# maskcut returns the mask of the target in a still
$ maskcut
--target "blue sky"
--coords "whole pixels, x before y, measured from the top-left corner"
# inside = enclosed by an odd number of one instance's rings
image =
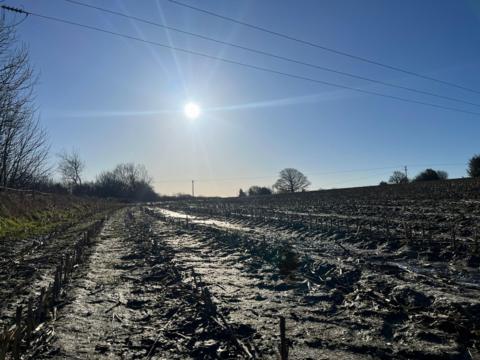
[[[444,110],[377,97],[257,71],[70,26],[30,16],[18,27],[18,37],[29,46],[32,64],[39,73],[36,100],[42,122],[50,134],[53,155],[63,149],[77,149],[86,162],[86,177],[91,180],[101,171],[121,162],[144,163],[154,178],[156,189],[162,193],[190,192],[190,179],[196,179],[196,193],[204,195],[235,195],[240,187],[246,188],[251,185],[272,185],[280,169],[293,166],[308,174],[313,189],[376,184],[395,169],[408,165],[412,174],[428,166],[444,169],[453,177],[465,176],[465,164],[474,153],[479,153],[480,116]],[[475,89],[480,90],[480,1],[417,0],[257,1],[183,0],[187,3],[323,45]],[[480,104],[480,95],[399,73],[282,39],[184,8],[164,0],[82,1],[237,44],[356,74],[457,98]],[[480,113],[480,108],[391,88],[282,61],[201,40],[74,5],[62,0],[11,1],[4,2],[40,14],[59,17],[145,39],[317,79]],[[185,118],[182,109],[187,101],[196,101],[203,109],[202,116],[193,122]]]

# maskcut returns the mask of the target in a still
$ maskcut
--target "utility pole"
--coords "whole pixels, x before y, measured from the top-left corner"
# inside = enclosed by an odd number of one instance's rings
[[[406,164],[404,167],[405,175],[405,177],[408,178],[408,170]]]
[[[192,180],[192,197],[196,196],[194,194],[194,180]]]

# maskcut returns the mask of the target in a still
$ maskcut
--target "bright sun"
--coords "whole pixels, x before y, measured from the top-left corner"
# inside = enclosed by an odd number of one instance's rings
[[[200,115],[201,111],[200,107],[197,104],[190,102],[191,103],[187,103],[184,107],[184,113],[186,117],[193,120],[197,118]]]

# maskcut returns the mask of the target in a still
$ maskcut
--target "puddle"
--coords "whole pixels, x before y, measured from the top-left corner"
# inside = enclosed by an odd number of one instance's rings
[[[196,216],[186,214],[161,208],[156,208],[151,210],[153,210],[160,213],[165,216],[170,218],[183,219],[192,223],[201,225],[212,226],[220,228],[233,230],[244,231],[249,231],[250,229],[245,227],[230,223],[226,221],[216,220],[208,218],[203,218]]]

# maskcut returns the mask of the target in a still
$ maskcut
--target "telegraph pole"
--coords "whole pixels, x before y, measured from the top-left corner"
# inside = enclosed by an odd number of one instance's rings
[[[194,194],[194,180],[192,180],[192,197],[196,196]]]

